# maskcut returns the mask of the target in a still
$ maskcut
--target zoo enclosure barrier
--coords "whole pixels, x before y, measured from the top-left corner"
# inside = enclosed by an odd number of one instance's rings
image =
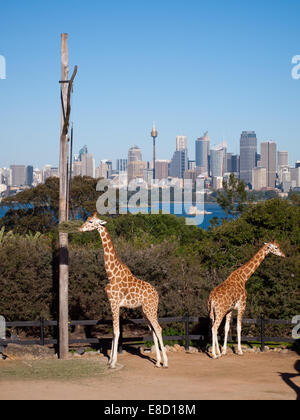
[[[210,339],[210,319],[201,317],[193,317],[188,315],[181,317],[158,318],[159,324],[184,323],[184,334],[176,336],[163,336],[164,341],[183,341],[185,344],[185,349],[188,350],[190,341],[208,342]],[[55,338],[49,339],[45,337],[45,328],[50,327],[58,328],[58,321],[50,321],[40,317],[39,321],[6,322],[6,328],[39,328],[40,332],[40,339],[28,340],[21,340],[15,337],[8,339],[0,339],[0,346],[7,346],[8,344],[31,345],[39,345],[43,346],[50,345],[57,345],[59,341]],[[242,336],[242,342],[259,342],[261,351],[264,352],[266,342],[275,342],[294,343],[298,340],[286,337],[271,337],[265,335],[265,329],[266,325],[274,325],[293,326],[292,321],[286,320],[265,319],[264,315],[257,319],[243,319],[243,325],[258,325],[260,328],[260,335],[256,337],[248,336]],[[130,344],[152,341],[152,336],[136,337],[124,337],[124,325],[136,325],[147,326],[147,322],[143,319],[135,319],[125,320],[120,317],[120,328],[119,353],[121,353],[124,344]],[[112,320],[85,320],[83,321],[70,321],[69,326],[79,326],[90,327],[102,325],[107,325],[112,326]],[[70,339],[68,344],[95,344],[100,345],[107,341],[111,341],[111,338],[91,338],[82,339]],[[202,330],[204,334],[190,334],[190,324],[198,324]],[[236,340],[235,336],[229,334],[228,341]]]

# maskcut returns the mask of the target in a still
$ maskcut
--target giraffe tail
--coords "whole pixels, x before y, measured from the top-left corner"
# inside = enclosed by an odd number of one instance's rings
[[[215,314],[213,301],[211,300],[210,299],[208,305],[209,315],[212,322],[212,324],[214,324],[215,318]]]

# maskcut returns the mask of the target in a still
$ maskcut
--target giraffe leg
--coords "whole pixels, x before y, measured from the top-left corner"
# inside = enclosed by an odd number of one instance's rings
[[[242,324],[242,320],[245,309],[246,308],[242,307],[238,309],[237,326],[238,344],[238,355],[243,355],[243,352],[241,346],[241,338]]]
[[[222,351],[222,355],[226,355],[227,351],[227,344],[228,334],[230,329],[230,325],[232,316],[232,312],[231,312],[226,315],[226,319],[225,332],[224,345]]]
[[[116,366],[117,361],[117,357],[118,343],[120,334],[119,321],[119,310],[120,309],[116,308],[112,311],[113,313],[113,339],[111,352],[109,364],[110,368],[114,369]]]
[[[143,307],[143,312],[145,315],[153,330],[160,345],[162,353],[163,359],[163,367],[166,368],[168,367],[168,359],[166,351],[164,345],[162,335],[162,329],[158,322],[157,317],[157,308],[156,306],[155,310],[152,308]],[[160,363],[158,359],[156,367],[160,367]]]
[[[221,354],[218,341],[218,330],[220,325],[222,321],[222,318],[216,317],[212,327],[212,336],[213,340],[212,347],[212,353],[213,359],[216,359],[220,357],[221,355]]]
[[[153,320],[151,324],[152,324],[154,331],[157,337],[160,344],[161,349],[163,358],[163,366],[164,368],[168,368],[168,359],[166,351],[164,345],[162,335],[162,329],[157,320],[156,318],[155,320]]]
[[[159,346],[158,339],[154,330],[149,321],[149,329],[153,336],[153,339],[155,347],[156,353],[156,358],[157,360],[156,367],[161,367],[161,356]]]

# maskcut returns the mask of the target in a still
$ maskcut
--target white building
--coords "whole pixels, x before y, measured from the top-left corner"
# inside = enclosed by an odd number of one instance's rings
[[[185,136],[177,136],[176,139],[176,151],[179,151],[187,149],[187,137]]]
[[[262,190],[262,189],[267,187],[267,169],[263,167],[252,168],[252,186],[253,190]]]

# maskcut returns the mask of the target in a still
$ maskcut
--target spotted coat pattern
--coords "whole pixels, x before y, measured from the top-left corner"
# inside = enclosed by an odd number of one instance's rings
[[[219,347],[217,335],[219,327],[224,317],[226,316],[225,334],[225,338],[222,355],[226,355],[226,351],[228,334],[232,315],[232,311],[236,309],[238,312],[237,324],[238,334],[238,354],[242,354],[241,343],[241,326],[244,313],[246,309],[247,298],[246,285],[247,280],[251,277],[270,252],[278,256],[285,257],[285,256],[280,250],[278,243],[275,240],[274,242],[265,244],[253,258],[247,263],[235,271],[221,284],[214,289],[210,295],[208,304],[208,308],[212,324],[213,347],[212,352],[214,358],[220,357],[221,353]]]
[[[128,267],[119,260],[110,235],[106,227],[104,226],[105,222],[99,219],[96,214],[88,219],[80,229],[83,233],[85,231],[98,230],[103,244],[104,252],[105,267],[109,282],[105,289],[111,306],[113,321],[114,337],[110,361],[110,366],[114,369],[117,359],[117,349],[119,336],[120,332],[119,327],[119,315],[121,307],[128,308],[136,308],[141,307],[144,316],[147,321],[150,330],[153,334],[153,338],[156,349],[157,359],[157,367],[161,367],[161,358],[159,348],[159,343],[161,348],[163,357],[163,366],[168,368],[168,361],[162,338],[162,330],[158,322],[157,315],[159,301],[159,297],[157,291],[150,283],[140,280],[133,275]]]

